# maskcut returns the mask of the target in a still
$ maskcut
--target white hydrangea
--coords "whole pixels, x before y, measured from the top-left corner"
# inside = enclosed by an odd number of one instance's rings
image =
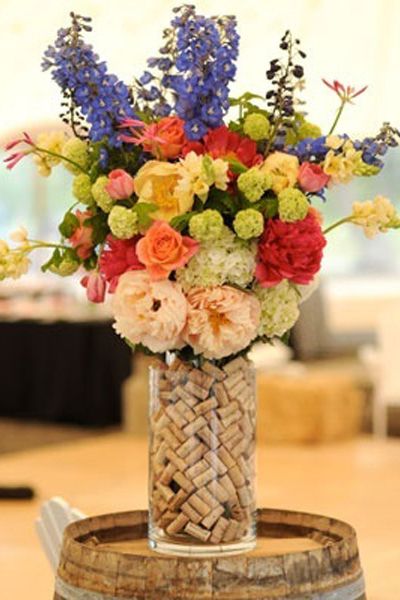
[[[225,226],[223,232],[218,240],[202,243],[199,251],[193,256],[185,267],[177,270],[177,279],[185,291],[195,287],[208,287],[226,284],[237,285],[245,288],[253,279],[256,263],[256,246],[243,241],[236,238],[232,231]]]
[[[284,280],[275,286],[270,288],[255,287],[255,292],[261,306],[261,317],[260,322],[259,335],[269,337],[280,337],[293,327],[299,316],[299,309],[298,307],[300,296],[295,287],[291,286],[287,280]]]

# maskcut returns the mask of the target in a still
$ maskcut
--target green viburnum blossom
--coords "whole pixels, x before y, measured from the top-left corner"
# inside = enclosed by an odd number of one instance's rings
[[[236,215],[233,225],[235,231],[240,238],[247,240],[255,237],[259,237],[262,233],[264,228],[264,220],[263,216],[259,211],[250,208],[250,209],[241,210]]]
[[[253,140],[258,141],[268,138],[270,133],[271,127],[270,123],[266,116],[260,113],[255,112],[247,115],[245,119],[243,129],[245,134]]]
[[[192,217],[189,223],[189,233],[194,239],[200,242],[214,241],[220,237],[222,233],[224,223],[221,214],[216,210],[208,209],[203,212]]]
[[[378,166],[365,163],[361,158],[353,171],[353,175],[360,176],[373,176],[377,175],[380,171],[381,170]]]
[[[256,244],[243,241],[237,238],[229,228],[224,226],[220,236],[217,240],[202,243],[199,250],[190,260],[185,267],[178,269],[176,273],[177,280],[182,286],[185,292],[194,287],[209,287],[228,284],[245,287],[252,281],[256,263]]]
[[[270,174],[261,172],[258,167],[253,167],[238,177],[237,184],[239,189],[250,202],[255,202],[261,198],[265,191],[271,188],[273,181]]]
[[[282,221],[289,222],[293,222],[304,219],[307,215],[309,210],[309,204],[307,198],[300,190],[293,188],[287,188],[278,193],[278,206],[279,216]]]
[[[270,338],[283,336],[287,331],[293,327],[299,316],[299,310],[298,306],[299,298],[298,292],[291,286],[287,280],[284,280],[277,285],[270,288],[266,288],[256,285],[254,291],[261,305],[261,311],[259,331],[259,335]]]
[[[82,173],[75,176],[73,182],[72,190],[73,194],[78,201],[84,204],[89,204],[93,203],[92,186],[91,181],[89,176],[83,173]]]
[[[114,201],[108,193],[105,188],[109,181],[107,176],[99,176],[95,182],[92,186],[91,191],[94,199],[96,203],[105,213],[109,213],[114,205]]]
[[[322,134],[320,127],[314,124],[307,121],[303,121],[297,131],[297,136],[299,141],[308,138],[319,138]]]
[[[126,208],[127,207],[117,205],[112,208],[108,218],[108,224],[114,236],[119,239],[129,239],[138,233],[138,215],[134,210]]]
[[[71,275],[76,272],[80,265],[79,261],[71,255],[65,255],[62,259],[60,263],[57,265],[53,263],[49,266],[49,270],[54,274],[58,275],[62,277],[66,277]]]
[[[62,155],[66,158],[72,161],[78,165],[83,169],[88,169],[89,159],[88,146],[86,142],[78,138],[74,137],[68,140],[62,147]],[[80,173],[80,169],[72,164],[66,161],[62,162],[66,168],[73,173],[76,174]]]

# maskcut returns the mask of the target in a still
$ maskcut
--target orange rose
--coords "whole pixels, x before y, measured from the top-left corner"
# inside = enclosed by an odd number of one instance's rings
[[[191,238],[187,236],[183,236],[171,227],[168,223],[161,221],[155,221],[146,234],[137,244],[136,249],[137,255],[141,263],[145,265],[148,273],[153,281],[158,280],[167,279],[169,275],[172,271],[185,265],[188,261],[198,250],[199,244]]]
[[[176,158],[181,154],[183,146],[187,142],[184,131],[184,121],[178,117],[164,117],[157,123],[151,125],[153,139],[151,139],[143,144],[144,150],[148,151],[158,158],[165,159],[171,159]]]

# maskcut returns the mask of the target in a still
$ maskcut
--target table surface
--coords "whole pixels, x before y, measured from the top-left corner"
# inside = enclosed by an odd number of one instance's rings
[[[368,600],[398,600],[400,596],[400,440],[378,441],[367,437],[352,441],[318,446],[265,446],[258,449],[258,505],[274,508],[283,508],[325,514],[351,523],[357,530],[360,551],[367,582]],[[145,440],[135,439],[125,434],[115,434],[106,436],[0,457],[0,484],[25,482],[33,484],[38,489],[38,499],[32,502],[19,502],[0,501],[0,566],[1,598],[17,600],[43,600],[52,597],[52,575],[36,539],[33,524],[42,501],[53,495],[60,495],[89,515],[143,508],[147,501],[147,445]]]

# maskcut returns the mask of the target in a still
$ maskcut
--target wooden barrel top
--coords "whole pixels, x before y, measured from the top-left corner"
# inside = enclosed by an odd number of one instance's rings
[[[366,599],[355,531],[350,525],[331,518],[304,513],[279,510],[261,509],[258,513],[258,539],[256,548],[248,553],[231,557],[222,555],[214,558],[170,557],[152,552],[147,545],[147,511],[118,513],[85,519],[68,526],[65,532],[54,599],[63,600],[115,600],[119,599],[144,600],[269,600],[277,599],[298,600],[361,600]]]

